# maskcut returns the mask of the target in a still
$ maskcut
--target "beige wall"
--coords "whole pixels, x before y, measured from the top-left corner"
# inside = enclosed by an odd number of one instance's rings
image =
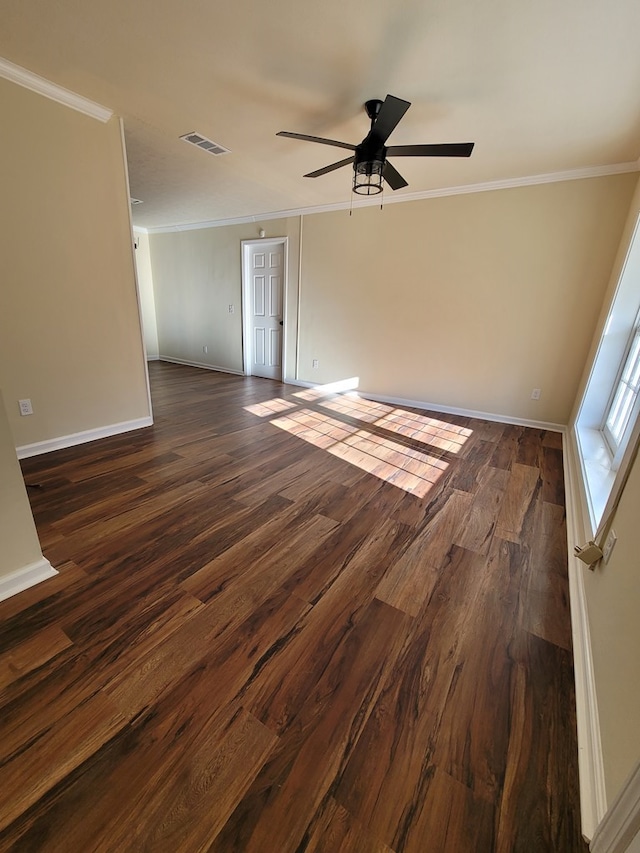
[[[42,555],[21,472],[16,456],[13,437],[9,428],[1,393],[0,396],[0,579],[41,560]]]
[[[326,382],[359,375],[361,389],[373,393],[539,421],[567,424],[636,179],[632,174],[389,205],[381,212],[378,207],[304,217],[300,330],[300,379]],[[543,389],[539,402],[530,400],[532,388]],[[312,359],[319,359],[319,370],[312,369]]]
[[[612,524],[618,539],[609,563],[600,565],[593,571],[582,569],[587,605],[598,705],[607,797],[610,804],[629,774],[640,760],[640,680],[639,676],[640,640],[640,539],[638,531],[640,516],[640,458],[636,458]],[[621,271],[640,210],[640,184],[636,176],[637,186],[630,206],[619,249],[583,376],[572,419],[574,420]]]
[[[296,327],[299,253],[299,221],[298,217],[259,223],[149,235],[150,240],[160,356],[239,372],[243,372],[242,333],[242,283],[241,240],[258,239],[259,228],[264,227],[266,239],[274,237],[288,237],[288,273],[286,307],[286,340],[291,343],[286,352],[285,374],[292,378],[295,367],[295,331]],[[227,307],[235,305],[235,313],[230,314]],[[203,353],[203,346],[208,346],[208,354]]]
[[[3,265],[0,298],[0,384],[3,388],[11,430],[17,447],[150,416],[135,282],[127,194],[119,121],[102,123],[6,81],[0,80],[2,131],[0,234],[0,255]],[[31,417],[19,417],[17,399],[31,398],[35,412]]]
[[[159,354],[155,302],[149,240],[148,233],[134,230],[136,245],[135,258],[136,262],[138,289],[144,340],[147,359],[157,359]]]

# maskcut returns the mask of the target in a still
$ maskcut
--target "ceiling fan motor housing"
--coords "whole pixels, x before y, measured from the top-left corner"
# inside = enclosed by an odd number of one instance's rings
[[[383,188],[382,181],[385,163],[386,147],[374,139],[370,140],[367,138],[364,142],[357,146],[355,153],[353,166],[354,172],[353,191],[360,195],[375,195],[381,192]]]
[[[366,139],[363,143],[357,146],[354,157],[354,169],[358,169],[361,164],[366,164],[378,162],[384,164],[386,157],[386,147],[378,142],[374,141],[369,144]]]

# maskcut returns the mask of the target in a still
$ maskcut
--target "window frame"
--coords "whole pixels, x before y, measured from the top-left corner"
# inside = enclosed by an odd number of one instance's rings
[[[640,213],[635,223],[592,363],[587,383],[572,429],[578,457],[582,488],[591,529],[591,536],[595,536],[615,502],[640,433],[640,394],[636,399],[620,441],[612,440],[612,448],[604,428],[631,351],[640,320]]]

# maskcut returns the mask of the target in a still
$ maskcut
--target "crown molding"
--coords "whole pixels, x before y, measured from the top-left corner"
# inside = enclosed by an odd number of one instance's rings
[[[560,182],[593,178],[640,171],[640,158],[638,161],[589,167],[559,172],[505,179],[480,183],[441,188],[406,194],[384,197],[384,205],[466,194],[470,194]],[[151,234],[168,233],[264,222],[269,220],[368,207],[380,207],[380,199],[378,195],[376,200],[363,200],[283,210],[248,216],[162,226],[133,226],[139,230]]]
[[[58,85],[26,69],[0,57],[0,77],[23,87],[102,122],[106,123],[114,114],[111,110]]]

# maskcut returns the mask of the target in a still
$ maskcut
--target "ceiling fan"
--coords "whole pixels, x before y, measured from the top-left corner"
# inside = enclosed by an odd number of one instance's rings
[[[351,156],[307,174],[303,177],[315,178],[350,164],[354,169],[353,192],[362,195],[375,195],[383,190],[383,179],[395,191],[409,184],[388,161],[387,157],[409,156],[434,157],[470,157],[475,143],[427,144],[386,146],[387,140],[411,105],[408,101],[387,94],[385,100],[373,99],[365,102],[365,109],[371,121],[370,131],[359,145],[285,131],[276,134],[280,136],[323,144],[350,150],[355,153]]]

